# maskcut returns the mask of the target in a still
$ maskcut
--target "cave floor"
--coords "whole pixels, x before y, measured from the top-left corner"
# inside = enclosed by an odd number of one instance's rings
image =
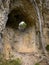
[[[42,55],[41,56],[41,51],[37,48],[36,41],[36,37],[35,28],[34,27],[32,28],[25,30],[27,31],[22,32],[18,30],[15,30],[11,28],[6,28],[3,35],[4,49],[4,51],[3,51],[5,54],[6,59],[9,59],[9,55],[11,56],[12,54],[13,56],[12,60],[14,57],[14,59],[19,58],[22,60],[22,65],[33,65],[40,60]],[[45,65],[46,65],[46,63],[44,64]],[[42,62],[44,63],[44,61]],[[9,54],[9,53],[10,53],[11,54]],[[42,64],[42,63],[41,62],[41,64]]]

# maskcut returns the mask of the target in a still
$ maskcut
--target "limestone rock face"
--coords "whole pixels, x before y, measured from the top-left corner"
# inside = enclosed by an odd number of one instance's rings
[[[3,52],[5,52],[6,59],[7,58],[9,58],[9,53],[13,52],[17,52],[15,51],[25,53],[30,53],[31,51],[31,53],[35,51],[33,50],[38,51],[34,49],[36,48],[37,49],[35,46],[36,40],[35,42],[36,37],[35,39],[36,36],[35,31],[35,25],[34,27],[36,20],[36,16],[37,18],[36,14],[35,9],[33,5],[32,3],[31,5],[31,2],[27,0],[16,0],[18,1],[14,0],[14,3],[13,0],[12,1],[10,0],[10,5],[8,6],[9,8],[9,9],[4,5],[7,5],[3,0],[3,4],[2,2],[4,9],[4,10],[0,12],[0,32],[1,34],[3,30],[3,39],[2,37],[3,41],[2,44],[3,42]],[[18,30],[18,26],[21,21],[25,21],[27,25],[27,27],[25,31],[23,32]],[[33,31],[32,29],[33,27]],[[14,51],[13,49],[14,47]]]
[[[6,11],[2,11],[4,12],[0,11],[0,34],[5,28],[5,26],[8,19],[8,17],[6,13]]]
[[[39,34],[40,34],[39,27],[38,18],[34,4],[32,2],[34,1],[30,0],[32,1],[28,0],[9,0],[10,2],[11,3],[7,6],[6,6],[8,2],[5,4],[4,0],[3,3],[1,4],[3,4],[0,9],[0,33],[2,33],[3,37],[2,38],[0,34],[0,40],[2,39],[4,41],[0,41],[0,45],[1,44],[3,43],[3,52],[5,56],[6,59],[9,59],[11,54],[12,56],[13,54],[14,58],[20,57],[23,61],[23,65],[27,65],[28,62],[28,65],[33,65],[34,62],[37,62],[39,60],[40,53],[41,53],[38,48],[40,48],[38,46],[41,41],[39,37],[40,37]],[[41,13],[39,14],[43,13],[42,14],[41,20],[43,16],[43,23],[45,23],[41,26],[43,26],[43,34],[46,44],[45,45],[49,44],[48,41],[49,43],[49,2],[48,4],[49,0],[47,0],[43,3],[41,5],[40,0],[36,0],[38,4],[39,9]],[[21,21],[25,21],[25,22],[27,25],[24,31],[20,31],[18,28],[19,24]],[[2,10],[3,7],[4,10]],[[34,54],[35,56],[36,57],[33,56]],[[38,59],[36,58],[37,56],[38,58]],[[26,58],[27,62],[25,60]],[[34,61],[33,59],[34,57]],[[33,63],[32,62],[33,60]]]

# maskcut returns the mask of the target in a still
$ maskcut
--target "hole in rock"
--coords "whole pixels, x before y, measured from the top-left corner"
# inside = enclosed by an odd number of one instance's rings
[[[26,18],[26,14],[22,14],[24,13],[18,10],[12,10],[8,16],[8,22],[7,20],[6,27],[8,27],[14,29],[18,29],[19,27],[20,26],[23,30],[23,26],[25,30],[26,29],[30,27],[32,23],[28,22]],[[20,24],[23,22],[23,24],[21,26]]]
[[[6,29],[7,32],[4,33],[8,35],[6,35],[6,42],[5,43],[9,43],[11,46],[12,49],[14,49],[14,51],[21,52],[23,53],[24,52],[25,53],[25,52],[29,52],[29,53],[35,50],[33,48],[35,47],[33,44],[35,44],[35,27],[33,25],[34,23],[33,22],[35,22],[34,19],[32,18],[32,15],[27,15],[27,13],[25,13],[23,11],[21,11],[18,9],[16,10],[15,9],[10,12],[8,16],[8,20],[6,24],[6,26],[8,28],[8,30]],[[20,27],[23,29],[24,28],[25,29],[25,32],[21,32],[19,31]],[[9,37],[7,38],[7,37]],[[8,39],[8,38],[10,38]],[[32,42],[32,41],[34,41]],[[11,30],[12,29],[12,30]],[[9,41],[8,40],[9,40]],[[7,42],[8,41],[8,42]]]

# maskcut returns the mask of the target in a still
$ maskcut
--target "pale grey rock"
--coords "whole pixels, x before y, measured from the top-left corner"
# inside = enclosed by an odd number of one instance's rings
[[[8,17],[6,13],[6,11],[1,11],[0,14],[0,34],[5,28],[5,26],[8,19]]]

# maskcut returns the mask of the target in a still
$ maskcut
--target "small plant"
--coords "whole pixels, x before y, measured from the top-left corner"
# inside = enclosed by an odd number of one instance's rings
[[[49,45],[47,45],[46,48],[47,51],[49,51]]]
[[[0,63],[0,65],[21,65],[21,61],[18,57],[16,60],[5,60],[1,62],[3,63]]]
[[[26,28],[27,24],[23,21],[22,20],[19,24],[18,29],[20,30],[24,30]]]
[[[35,63],[35,65],[39,65],[39,63]]]

